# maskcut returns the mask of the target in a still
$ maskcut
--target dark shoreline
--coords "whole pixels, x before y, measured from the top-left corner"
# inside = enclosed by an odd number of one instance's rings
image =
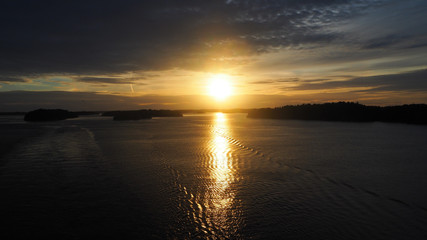
[[[415,124],[427,125],[427,104],[408,104],[396,106],[367,106],[359,103],[349,102],[330,102],[332,103],[314,104],[288,105],[274,108],[246,109],[230,109],[226,110],[218,109],[192,110],[155,110],[151,109],[131,110],[107,111],[96,111],[70,112],[66,110],[58,109],[40,109],[26,113],[20,112],[0,112],[0,115],[21,115],[25,114],[25,121],[44,121],[63,120],[68,118],[72,118],[84,115],[93,115],[112,116],[114,120],[131,120],[150,119],[153,117],[183,117],[183,113],[203,113],[217,111],[228,113],[247,113],[247,118],[272,119],[305,120],[324,121],[359,122],[385,122]],[[36,114],[33,119],[29,119],[27,115],[44,110],[43,114]]]
[[[306,120],[329,121],[356,122],[376,122],[374,121],[385,122],[403,123],[414,124],[427,124],[427,104],[415,104],[396,106],[388,106],[384,107],[376,106],[368,106],[357,103],[349,102],[337,102],[335,103],[313,104],[291,105],[274,108],[253,109],[248,112],[248,118],[286,119],[293,120]]]

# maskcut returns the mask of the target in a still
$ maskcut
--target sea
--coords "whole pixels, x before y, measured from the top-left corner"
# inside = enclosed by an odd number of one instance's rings
[[[23,116],[0,116],[0,239],[329,239],[427,239],[427,126],[377,122],[361,123],[258,119],[247,118],[244,113],[208,113],[204,114],[188,114],[180,118],[157,118],[135,121],[113,121],[111,117],[87,116],[55,122],[31,123],[23,121]]]

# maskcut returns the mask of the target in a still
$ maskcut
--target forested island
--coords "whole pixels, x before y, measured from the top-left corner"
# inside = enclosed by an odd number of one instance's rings
[[[64,120],[70,118],[75,118],[79,116],[75,113],[67,111],[69,110],[59,109],[36,109],[38,110],[31,111],[25,114],[24,119],[26,121],[33,121],[37,122],[44,121],[55,121]]]
[[[335,121],[356,122],[371,122],[375,121],[388,122],[394,122],[416,124],[427,124],[427,104],[414,104],[395,106],[387,106],[383,107],[379,106],[367,106],[362,104],[351,102],[334,102],[336,103],[312,104],[290,105],[274,108],[270,108],[254,109],[249,111],[247,117],[252,118],[288,119],[301,120]]]
[[[104,116],[113,116],[113,120],[133,120],[146,119],[150,119],[153,117],[182,117],[183,115],[181,112],[172,110],[155,110],[149,109],[147,110],[145,109],[143,110],[120,111],[113,111],[105,112],[101,115]]]
[[[248,112],[247,118],[293,119],[297,120],[337,121],[352,122],[372,122],[376,121],[387,122],[394,122],[416,124],[427,124],[427,104],[414,104],[395,106],[367,106],[359,103],[349,102],[336,102],[332,103],[314,104],[290,105],[273,108],[266,108],[246,110],[248,109],[237,111],[239,112]],[[88,112],[72,112],[61,109],[39,109],[25,113],[24,121],[55,121],[78,117],[80,115],[93,115],[112,116],[114,120],[131,120],[150,119],[154,117],[183,117],[182,111],[174,110],[155,110],[149,109],[122,111],[108,111],[102,113],[98,111]]]

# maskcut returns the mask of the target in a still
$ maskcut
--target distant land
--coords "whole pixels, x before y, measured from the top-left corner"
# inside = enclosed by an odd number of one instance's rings
[[[408,104],[397,106],[367,106],[356,102],[330,102],[332,103],[314,104],[288,105],[274,108],[246,109],[198,109],[194,110],[190,109],[182,110],[156,110],[150,109],[130,110],[108,111],[79,111],[73,112],[61,109],[40,109],[28,112],[0,112],[0,115],[25,115],[24,121],[50,121],[63,120],[85,115],[93,115],[112,116],[114,120],[131,120],[150,119],[153,117],[181,117],[185,114],[199,114],[211,112],[236,113],[248,113],[247,118],[274,119],[307,120],[328,121],[361,122],[372,122],[377,121],[416,124],[427,124],[427,104]]]
[[[78,115],[74,113],[67,110],[59,109],[36,109],[38,110],[31,111],[25,114],[24,119],[26,121],[40,122],[41,121],[55,121],[64,120],[70,118],[74,118],[78,117]]]
[[[352,102],[334,102],[336,103],[312,104],[290,105],[274,108],[253,109],[248,112],[248,118],[288,119],[301,120],[333,121],[356,122],[372,122],[376,121],[387,122],[393,122],[415,124],[427,124],[427,104],[413,104],[397,106],[387,106],[383,107],[377,106],[368,106]]]
[[[24,115],[28,112],[0,112],[0,116],[5,115]]]

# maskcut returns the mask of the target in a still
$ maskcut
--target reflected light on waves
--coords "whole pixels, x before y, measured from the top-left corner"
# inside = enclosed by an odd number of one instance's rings
[[[213,157],[211,165],[212,172],[211,173],[212,177],[215,181],[216,185],[216,189],[219,189],[225,191],[232,179],[232,158],[228,155],[230,155],[230,148],[229,144],[227,140],[221,133],[226,133],[228,129],[226,119],[224,113],[216,113],[216,115],[213,134],[211,143],[212,147],[212,153]]]
[[[211,184],[207,190],[207,194],[210,195],[211,204],[206,205],[209,218],[211,222],[221,233],[216,233],[223,237],[231,237],[238,227],[238,210],[236,209],[235,194],[230,185],[234,180],[233,157],[232,159],[230,144],[223,135],[228,133],[228,128],[226,116],[222,113],[216,113],[214,121],[214,130],[211,137],[210,146],[212,159],[210,161],[210,168]]]

